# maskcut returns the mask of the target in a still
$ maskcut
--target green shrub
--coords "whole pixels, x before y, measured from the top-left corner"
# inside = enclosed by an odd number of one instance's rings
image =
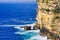
[[[50,9],[46,9],[47,12],[50,12]]]
[[[57,17],[54,18],[56,19],[60,18],[60,17],[57,16]]]
[[[54,9],[53,12],[56,13],[60,13],[60,8],[58,7]]]
[[[42,7],[42,11],[50,12],[50,9],[48,9],[44,8],[44,10]]]
[[[48,0],[46,0],[46,3],[48,3]]]

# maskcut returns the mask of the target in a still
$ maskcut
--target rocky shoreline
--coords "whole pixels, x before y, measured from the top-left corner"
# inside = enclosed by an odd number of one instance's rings
[[[39,28],[40,32],[39,34],[42,36],[47,36],[48,40],[60,40],[60,0],[37,0],[38,8],[36,18],[37,21],[36,26],[35,24],[32,30],[38,30]],[[25,30],[31,30],[31,26],[27,26],[26,25]]]
[[[48,40],[60,40],[60,0],[37,0],[38,7],[36,19],[37,20],[37,24],[41,25],[40,26],[40,35],[43,36],[47,36]]]
[[[40,30],[40,34],[39,32],[40,36],[47,36],[48,40],[60,40],[60,33],[59,35],[57,31],[57,33],[51,32],[47,29],[44,27],[41,29],[39,25],[37,24],[35,25],[34,25],[33,29],[31,29],[31,26],[25,26],[24,29],[25,30],[27,31],[28,30]]]
[[[31,29],[31,26],[26,26],[25,25],[24,30],[38,30],[39,29],[40,31],[40,25],[37,24],[33,26],[33,29]]]

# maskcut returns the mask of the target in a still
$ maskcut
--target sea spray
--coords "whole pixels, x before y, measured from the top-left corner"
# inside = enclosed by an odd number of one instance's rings
[[[40,30],[29,30],[27,31],[23,29],[25,28],[20,28],[19,25],[17,29],[20,31],[15,32],[15,34],[24,35],[25,35],[24,40],[47,40],[47,37],[40,36],[39,32],[40,34]]]

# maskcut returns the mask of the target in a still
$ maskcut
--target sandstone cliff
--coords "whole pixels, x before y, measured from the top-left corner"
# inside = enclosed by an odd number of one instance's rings
[[[53,40],[60,40],[60,0],[37,0],[38,8],[36,19],[37,20],[37,24],[41,25],[40,26],[40,31],[41,29],[40,34],[40,35],[45,36],[49,37],[48,38],[48,39]]]

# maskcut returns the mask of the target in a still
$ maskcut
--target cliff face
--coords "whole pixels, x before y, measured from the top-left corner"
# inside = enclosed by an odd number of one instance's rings
[[[40,26],[40,31],[41,29],[40,34],[43,35],[43,34],[49,38],[47,39],[54,40],[60,40],[60,0],[37,0],[38,8],[37,17],[36,15],[37,24],[41,25]]]

